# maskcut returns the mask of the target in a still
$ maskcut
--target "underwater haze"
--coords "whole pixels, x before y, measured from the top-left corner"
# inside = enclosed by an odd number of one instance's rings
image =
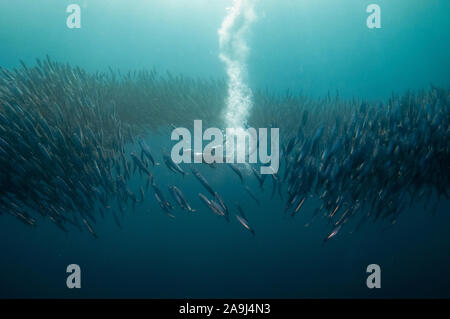
[[[450,2],[446,0],[338,0],[256,0],[252,1],[210,0],[0,0],[0,95],[0,251],[0,298],[450,298],[450,201],[450,138]],[[226,164],[180,164],[183,174],[164,155],[172,150],[171,125],[188,127],[198,118],[225,128],[230,121],[227,113],[241,126],[276,127],[280,129],[280,172],[263,179],[246,165],[238,165],[238,171]],[[68,289],[66,267],[72,263],[81,266],[81,289]],[[81,28],[68,28],[66,7],[77,3],[81,9]],[[381,28],[368,28],[366,7],[376,3],[381,9]],[[369,289],[366,283],[370,263],[381,267],[381,289]],[[195,212],[188,210],[167,187],[177,185]],[[211,193],[195,174],[195,167],[215,191]],[[171,205],[159,200],[159,190]],[[206,204],[198,194],[203,194],[211,201]],[[225,24],[233,12],[237,19]]]

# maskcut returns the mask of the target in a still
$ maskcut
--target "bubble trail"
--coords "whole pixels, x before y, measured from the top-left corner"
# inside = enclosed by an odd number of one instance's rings
[[[252,92],[246,83],[247,73],[247,67],[246,62],[249,51],[245,37],[248,32],[250,26],[256,18],[253,8],[254,0],[235,0],[232,7],[228,9],[228,14],[223,21],[219,31],[219,39],[220,51],[219,58],[225,63],[228,80],[228,95],[226,103],[225,118],[226,127],[234,128],[238,129],[243,128],[252,105]]]
[[[232,7],[227,9],[228,13],[218,31],[220,50],[219,58],[225,63],[228,80],[228,93],[224,115],[225,124],[227,128],[232,128],[233,135],[237,135],[245,132],[246,121],[252,106],[252,90],[246,85],[247,73],[247,67],[246,62],[249,52],[249,48],[247,45],[246,38],[251,24],[255,21],[256,17],[254,10],[254,0],[235,0]]]

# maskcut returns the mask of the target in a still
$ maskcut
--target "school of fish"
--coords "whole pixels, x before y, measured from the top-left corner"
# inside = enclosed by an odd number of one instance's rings
[[[239,203],[229,204],[211,185],[210,180],[214,178],[216,164],[176,164],[165,150],[151,149],[147,143],[155,129],[188,124],[203,117],[210,123],[218,124],[226,90],[225,82],[197,80],[169,75],[157,77],[156,72],[136,72],[123,75],[116,72],[90,74],[80,68],[54,62],[48,57],[30,68],[21,61],[21,68],[12,70],[0,68],[0,215],[8,213],[27,225],[36,226],[39,218],[48,219],[65,232],[73,227],[86,230],[96,238],[95,225],[100,217],[111,216],[119,227],[126,213],[145,201],[153,199],[168,217],[174,218],[176,209],[192,213],[199,213],[204,210],[230,221],[231,217],[254,236],[255,231]],[[302,213],[306,202],[317,202],[312,218],[320,217],[328,219],[331,227],[323,242],[335,237],[352,220],[356,231],[365,221],[382,219],[392,223],[413,204],[424,203],[425,207],[435,211],[440,199],[448,199],[450,182],[450,90],[432,87],[427,90],[392,96],[387,103],[373,103],[329,97],[313,100],[288,93],[284,96],[276,96],[260,91],[255,92],[255,108],[248,121],[254,127],[279,127],[281,143],[280,168],[275,174],[261,175],[256,164],[226,164],[245,194],[257,205],[276,196],[280,203],[280,211],[293,217]],[[205,207],[194,207],[182,191],[182,185],[170,185],[166,188],[154,176],[154,171],[163,169],[198,182],[198,196]],[[211,174],[205,177],[195,165],[209,165]],[[131,188],[130,181],[133,176],[140,176],[138,190]],[[271,193],[264,192],[264,185],[271,182]],[[250,187],[249,178],[260,187]]]

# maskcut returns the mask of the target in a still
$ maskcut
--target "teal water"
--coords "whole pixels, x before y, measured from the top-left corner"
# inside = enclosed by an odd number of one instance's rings
[[[306,226],[312,213],[312,208],[294,219],[282,215],[283,202],[277,197],[273,200],[263,193],[261,208],[251,202],[232,185],[229,168],[219,167],[211,181],[226,199],[242,203],[257,232],[254,238],[234,221],[228,225],[205,209],[195,216],[180,215],[173,221],[162,213],[152,198],[123,221],[123,229],[117,228],[111,218],[97,224],[96,230],[100,238],[94,241],[87,232],[62,232],[47,221],[32,230],[8,216],[0,216],[0,297],[123,297],[127,298],[244,297],[288,298],[367,297],[450,297],[449,255],[450,239],[448,232],[450,225],[449,202],[441,201],[435,216],[424,212],[421,205],[407,209],[394,227],[367,224],[358,234],[342,233],[338,240],[322,245],[324,233],[328,228],[325,221]],[[445,0],[362,1],[354,0],[328,1],[260,0],[255,3],[256,20],[252,25],[247,40],[250,50],[248,58],[248,83],[251,88],[266,88],[270,91],[282,93],[289,89],[313,96],[338,93],[342,96],[385,101],[393,92],[401,93],[409,89],[426,89],[431,84],[442,87],[450,86],[450,2]],[[0,67],[17,68],[20,59],[31,65],[47,54],[54,60],[81,66],[90,71],[113,69],[152,69],[202,78],[226,78],[225,67],[219,59],[218,29],[232,1],[195,0],[191,1],[49,0],[0,0]],[[165,190],[167,183],[179,185],[196,208],[204,207],[196,195],[200,186],[196,180],[185,178],[162,170],[154,174]],[[70,263],[79,264],[82,270],[82,289],[67,290],[65,268]],[[373,263],[380,264],[382,271],[382,288],[371,290],[366,287],[366,266]],[[82,7],[82,29],[66,28],[66,6],[76,2]],[[381,6],[382,29],[367,29],[365,9],[372,2]],[[152,150],[168,146],[170,137],[162,134],[151,139]]]

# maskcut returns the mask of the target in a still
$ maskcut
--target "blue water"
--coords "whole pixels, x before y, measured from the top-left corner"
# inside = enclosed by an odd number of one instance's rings
[[[191,215],[179,211],[172,220],[163,213],[150,193],[144,204],[138,205],[135,212],[129,211],[120,230],[109,217],[95,225],[100,238],[95,240],[86,232],[72,231],[66,234],[47,221],[38,219],[39,227],[30,228],[9,216],[0,215],[0,297],[151,297],[155,298],[216,297],[326,298],[333,297],[450,297],[449,254],[450,203],[441,200],[436,216],[424,211],[421,204],[406,209],[394,226],[367,223],[358,233],[341,232],[336,239],[322,246],[322,241],[329,228],[325,220],[318,219],[310,225],[312,208],[308,202],[302,213],[291,219],[283,214],[284,202],[277,197],[270,199],[270,186],[260,196],[263,205],[258,206],[242,193],[238,179],[228,167],[219,167],[214,171],[207,167],[201,170],[228,202],[240,202],[257,233],[254,238],[233,219],[229,224],[205,209],[197,195],[202,186],[191,176],[181,177],[165,169],[155,170],[155,177],[165,193],[167,184],[177,184],[199,212]],[[266,88],[276,93],[289,89],[314,96],[338,91],[341,96],[385,100],[394,92],[425,88],[431,84],[446,87],[450,84],[450,2],[445,0],[361,1],[353,0],[329,1],[260,0],[254,5],[258,20],[252,25],[248,40],[250,51],[248,61],[249,85],[253,88]],[[225,78],[224,64],[218,59],[219,49],[217,31],[232,1],[168,1],[70,0],[12,1],[0,0],[0,66],[10,68],[18,66],[20,58],[30,65],[47,54],[55,60],[81,66],[89,71],[106,70],[109,66],[123,70],[149,68],[203,78]],[[65,26],[66,6],[76,2],[82,7],[82,29],[70,30]],[[366,27],[366,6],[374,1],[382,8],[382,28],[370,30]],[[366,266],[373,263],[380,264],[382,272],[382,289],[366,288]],[[80,265],[82,272],[82,289],[66,288],[66,266],[73,263]],[[169,133],[149,136],[149,144],[155,151],[170,146]],[[256,181],[249,176],[250,187],[256,189]],[[156,152],[160,163],[161,154]]]

